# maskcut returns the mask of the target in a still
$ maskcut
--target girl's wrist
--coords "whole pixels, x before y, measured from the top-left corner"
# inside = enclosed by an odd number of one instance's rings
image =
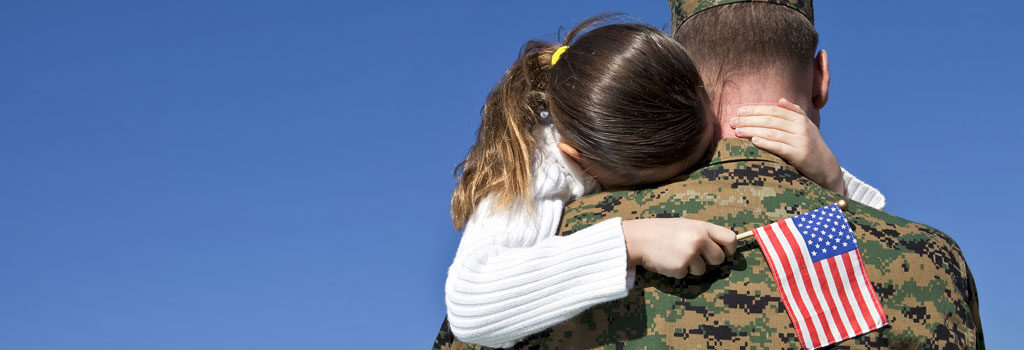
[[[831,172],[832,176],[830,176],[828,188],[837,193],[843,196],[847,195],[846,187],[842,171],[838,164],[834,164],[835,169]]]
[[[642,258],[640,238],[641,235],[637,226],[639,224],[638,220],[622,220],[621,224],[625,242],[628,267],[633,267],[642,264]]]

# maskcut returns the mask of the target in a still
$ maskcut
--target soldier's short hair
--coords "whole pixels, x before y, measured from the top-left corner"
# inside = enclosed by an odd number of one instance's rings
[[[702,11],[689,18],[675,30],[674,37],[681,42],[702,72],[706,83],[712,84],[721,78],[723,72],[731,73],[758,72],[768,69],[786,69],[793,71],[803,68],[813,60],[818,42],[818,35],[810,20],[798,11],[776,4],[757,2],[744,2],[717,6]],[[709,86],[709,93],[715,89]]]

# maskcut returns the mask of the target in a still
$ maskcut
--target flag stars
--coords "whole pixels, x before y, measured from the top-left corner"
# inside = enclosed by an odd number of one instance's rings
[[[794,229],[793,235],[804,239],[807,254],[812,255],[815,260],[832,257],[840,252],[849,251],[858,247],[853,237],[851,228],[845,220],[843,213],[833,206],[811,211],[793,218],[789,223]]]

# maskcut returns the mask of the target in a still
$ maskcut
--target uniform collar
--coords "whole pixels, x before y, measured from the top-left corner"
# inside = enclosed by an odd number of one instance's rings
[[[760,161],[776,163],[786,166],[789,166],[783,159],[767,151],[761,149],[753,145],[748,139],[732,138],[719,140],[710,154],[711,158],[707,166],[713,166],[718,164],[741,161]]]

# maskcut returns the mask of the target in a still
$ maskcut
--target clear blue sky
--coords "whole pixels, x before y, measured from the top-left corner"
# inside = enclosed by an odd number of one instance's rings
[[[447,216],[453,168],[473,142],[482,100],[527,38],[553,38],[557,29],[601,12],[625,12],[656,26],[667,26],[670,16],[665,1],[481,2],[350,2],[186,1],[173,3],[36,1],[4,4],[0,22],[0,349],[332,349],[384,344],[396,348],[428,348],[444,316],[443,281],[459,237]],[[1019,253],[1024,241],[1019,228],[1024,129],[1021,5],[1011,1],[969,2],[957,1],[873,2],[817,1],[817,26],[832,63],[832,97],[823,115],[823,133],[843,164],[888,195],[890,212],[937,227],[958,240],[978,282],[988,345],[996,349],[1014,345],[1022,307]]]

